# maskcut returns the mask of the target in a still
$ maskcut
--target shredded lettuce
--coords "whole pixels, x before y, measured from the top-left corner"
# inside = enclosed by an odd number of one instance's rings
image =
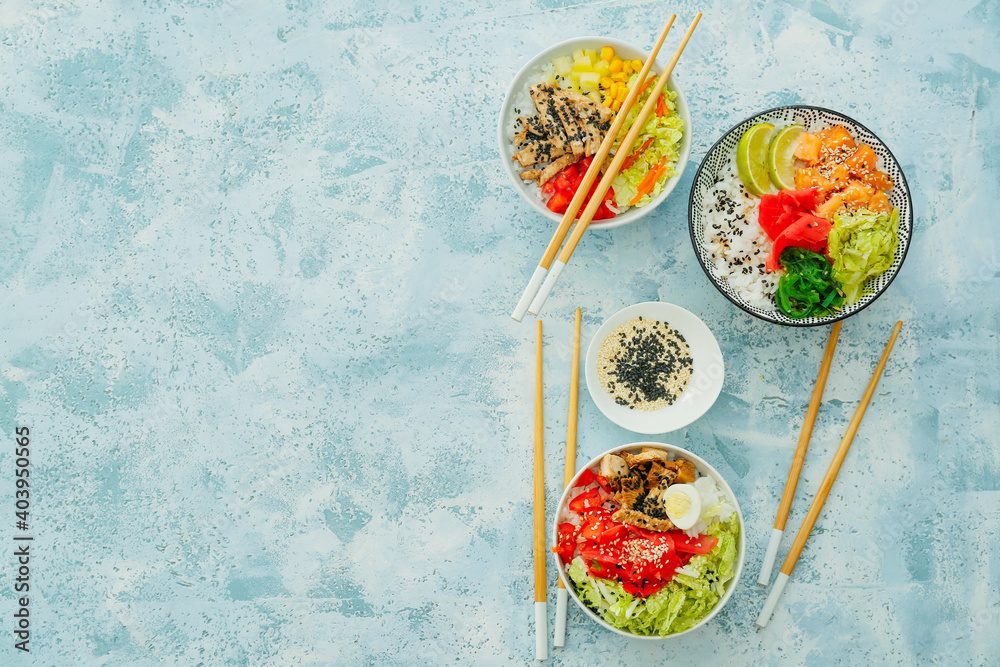
[[[669,113],[659,117],[651,113],[631,149],[638,150],[649,138],[654,139],[647,149],[626,169],[620,172],[613,182],[615,206],[619,209],[627,208],[636,195],[640,184],[649,171],[665,157],[667,168],[650,193],[642,197],[634,206],[639,207],[647,205],[662,192],[664,184],[677,173],[675,168],[679,158],[679,148],[684,129],[682,120],[676,112],[675,100],[678,94],[665,87],[663,93]],[[631,109],[613,147],[615,151],[637,119],[641,109],[649,97],[655,85],[655,81],[649,84]],[[638,74],[633,74],[627,84],[630,88],[638,84]]]
[[[899,217],[899,208],[893,208],[891,215],[877,214],[862,208],[853,212],[841,211],[834,216],[834,225],[828,237],[829,256],[833,262],[833,275],[845,297],[846,306],[856,303],[865,292],[865,284],[868,279],[879,275],[892,266],[899,241],[898,229]]]
[[[718,603],[734,575],[739,529],[738,521],[734,516],[729,522],[714,522],[707,529],[707,534],[719,538],[719,542],[710,553],[692,557],[686,566],[677,572],[669,584],[659,591],[644,599],[630,595],[619,582],[590,577],[582,557],[577,556],[571,563],[568,572],[579,598],[604,620],[613,626],[639,635],[656,635],[665,636],[689,629],[702,620]]]

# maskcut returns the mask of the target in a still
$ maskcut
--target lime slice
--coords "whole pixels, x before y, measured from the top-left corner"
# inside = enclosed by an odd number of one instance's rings
[[[800,136],[804,129],[802,125],[791,125],[781,130],[770,143],[766,162],[768,174],[772,183],[779,189],[794,190],[795,163],[794,152]]]
[[[775,125],[768,123],[761,123],[752,127],[745,132],[738,143],[737,152],[737,169],[741,180],[749,192],[758,196],[765,192],[770,190],[770,182],[765,162],[767,158],[770,137]]]

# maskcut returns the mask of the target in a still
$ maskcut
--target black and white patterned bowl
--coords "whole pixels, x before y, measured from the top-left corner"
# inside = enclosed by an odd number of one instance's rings
[[[814,326],[828,324],[848,317],[862,310],[876,300],[888,287],[899,271],[908,251],[913,225],[913,206],[907,183],[901,167],[887,146],[869,129],[844,114],[820,107],[794,105],[773,108],[750,117],[733,127],[707,152],[694,178],[689,201],[689,231],[696,256],[709,279],[723,295],[741,309],[763,320],[787,326]],[[778,128],[797,123],[812,131],[839,124],[844,125],[859,143],[865,143],[872,147],[878,158],[879,168],[888,173],[895,186],[887,193],[891,205],[899,208],[899,243],[892,266],[879,276],[869,280],[866,287],[869,292],[856,303],[825,317],[792,319],[777,310],[769,311],[749,304],[715,271],[710,251],[706,244],[703,201],[719,180],[719,174],[732,156],[743,133],[752,126],[764,122],[772,123]]]

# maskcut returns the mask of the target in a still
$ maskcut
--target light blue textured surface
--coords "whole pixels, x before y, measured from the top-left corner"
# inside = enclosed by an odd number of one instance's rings
[[[610,635],[572,609],[567,648],[552,651],[552,663],[571,665],[656,662],[794,664],[994,664],[1000,645],[1000,496],[997,201],[1000,187],[998,4],[991,2],[680,3],[531,1],[356,4],[333,2],[8,2],[0,4],[0,241],[3,246],[0,414],[7,445],[18,423],[34,429],[34,663],[38,664],[524,664],[532,661],[531,488],[533,326],[507,317],[551,231],[512,191],[495,153],[496,116],[508,81],[528,58],[559,39],[602,32],[647,46],[670,9],[679,12],[670,50],[697,8],[706,18],[676,71],[695,120],[694,157],[673,197],[642,223],[586,236],[546,308],[547,486],[550,518],[562,476],[572,308],[585,309],[585,344],[602,319],[629,303],[660,298],[697,312],[716,334],[729,366],[723,394],[704,419],[660,439],[692,449],[720,469],[741,501],[748,529],[747,571],[729,606],[706,628],[670,644],[646,644]],[[917,212],[913,247],[898,279],[875,305],[846,322],[789,526],[797,529],[896,318],[907,322],[858,436],[770,627],[756,632],[753,622],[765,596],[754,581],[828,332],[773,327],[739,312],[711,287],[694,258],[686,230],[686,198],[697,162],[724,130],[757,110],[792,101],[832,107],[858,119],[884,138],[907,172]],[[580,459],[639,438],[604,420],[584,391],[580,408]],[[11,559],[0,559],[2,663],[13,661]],[[0,514],[12,505],[13,446],[1,448]]]

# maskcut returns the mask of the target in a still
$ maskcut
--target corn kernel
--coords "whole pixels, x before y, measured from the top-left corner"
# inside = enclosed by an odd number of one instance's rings
[[[619,111],[621,107],[621,103],[617,100],[616,100],[612,103],[611,108],[614,112],[618,112]]]
[[[610,62],[614,57],[614,50],[610,46],[606,46],[601,49],[600,54],[602,59]]]
[[[605,76],[600,79],[599,83],[602,87],[606,89],[610,88],[614,83],[613,79],[610,78],[610,76]]]
[[[618,88],[616,96],[616,100],[621,103],[624,102],[629,92],[629,88],[623,85]]]
[[[623,61],[619,58],[614,58],[610,63],[609,68],[610,72],[614,74],[622,71]]]
[[[611,75],[612,81],[624,82],[628,80],[628,76],[623,72],[619,72]]]
[[[607,96],[603,99],[602,104],[606,107],[611,107],[614,101],[615,101],[610,95],[608,96]]]
[[[623,61],[622,72],[627,75],[631,75],[633,70],[631,61]]]
[[[643,66],[643,62],[640,60],[636,59],[632,61],[632,68],[634,72],[640,72]]]

